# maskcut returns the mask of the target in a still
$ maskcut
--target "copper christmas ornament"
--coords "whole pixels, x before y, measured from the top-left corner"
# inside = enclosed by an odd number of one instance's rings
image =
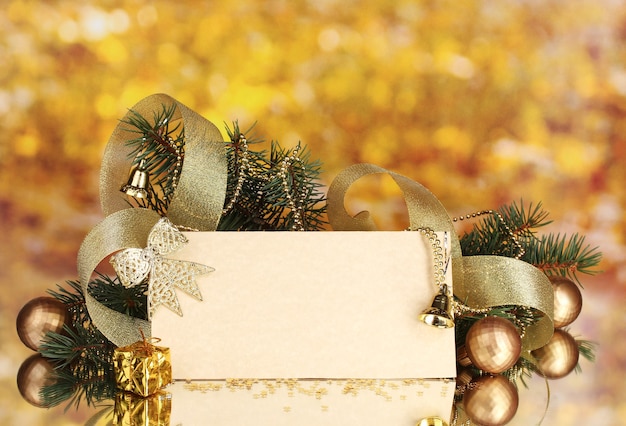
[[[581,311],[582,307],[582,295],[577,285],[571,280],[567,278],[559,276],[553,276],[549,278],[552,283],[554,291],[554,315],[553,319],[555,328],[561,328],[570,324],[577,318]]]
[[[521,351],[522,345],[521,338],[517,329],[511,322],[503,318],[493,316],[489,316],[479,320],[471,327],[467,334],[465,344],[465,350],[470,361],[475,367],[487,372],[495,374],[500,373],[512,367],[518,361]]]
[[[560,329],[556,329],[550,341],[544,346],[536,350],[532,351],[532,355],[537,359],[537,366],[541,375],[549,379],[556,379],[564,377],[572,371],[578,363],[579,357],[579,352],[578,345],[573,337],[565,331]]]
[[[493,376],[483,376],[470,383],[469,388],[464,394],[463,401],[465,412],[472,421],[483,426],[498,426],[506,424],[513,418],[517,411],[519,403],[519,397],[516,387],[506,377],[499,375]]]
[[[33,350],[38,350],[42,340],[47,332],[52,332],[61,333],[65,324],[71,324],[71,316],[62,302],[52,297],[38,297],[28,302],[20,311],[16,320],[16,326],[18,335],[21,341],[28,347]]]
[[[43,387],[51,383],[50,373],[53,371],[53,366],[44,358],[39,354],[34,354],[23,362],[18,371],[17,376],[17,384],[20,394],[26,401],[35,406],[41,408],[46,407],[41,399],[40,392]]]

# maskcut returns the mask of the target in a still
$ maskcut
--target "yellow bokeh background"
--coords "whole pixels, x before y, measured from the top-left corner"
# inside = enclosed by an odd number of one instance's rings
[[[23,402],[16,390],[14,373],[29,353],[15,336],[15,318],[21,306],[57,283],[76,278],[75,257],[84,235],[102,219],[98,197],[98,176],[102,151],[119,118],[140,99],[157,92],[168,93],[219,126],[237,119],[243,129],[254,124],[255,136],[291,147],[302,140],[324,164],[324,181],[328,184],[341,169],[358,162],[371,162],[413,178],[428,187],[455,216],[516,201],[542,202],[555,222],[544,231],[585,234],[589,243],[602,249],[604,273],[595,278],[583,277],[585,306],[571,333],[599,342],[597,363],[581,362],[584,373],[551,383],[552,397],[545,424],[587,424],[620,425],[626,414],[626,360],[624,295],[626,288],[625,238],[626,112],[626,5],[612,0],[392,0],[149,1],[140,0],[71,1],[7,1],[0,10],[0,286],[0,424],[82,425],[91,411],[38,410]],[[389,179],[371,179],[350,191],[352,209],[372,209],[382,230],[404,228],[404,207]],[[525,393],[515,425],[536,424],[545,398],[545,386],[540,382]]]

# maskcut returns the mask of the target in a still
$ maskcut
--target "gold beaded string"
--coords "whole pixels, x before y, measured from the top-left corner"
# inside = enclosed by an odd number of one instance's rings
[[[420,228],[414,229],[408,228],[409,231],[417,231],[427,238],[428,241],[431,246],[433,255],[434,279],[436,287],[441,290],[445,284],[445,277],[450,260],[450,257],[447,251],[447,232],[444,232],[444,247],[443,249],[438,236],[431,228]],[[445,250],[445,256],[444,253],[444,248]]]
[[[168,136],[166,140],[169,144],[174,150],[176,155],[176,161],[174,169],[171,175],[168,175],[168,179],[170,183],[170,187],[171,189],[164,194],[164,201],[167,202],[169,196],[175,192],[179,179],[182,167],[183,151],[182,144],[181,140],[175,143],[172,137]]]
[[[294,202],[294,198],[291,194],[292,191],[290,186],[288,169],[292,167],[295,162],[299,163],[303,170],[306,169],[299,156],[300,145],[298,144],[291,155],[286,157],[282,160],[280,169],[277,175],[282,181],[283,189],[286,195],[288,208],[292,211],[294,219],[292,229],[295,231],[304,231],[305,229],[303,223],[303,205],[306,198],[306,194],[304,191]]]
[[[296,163],[300,163],[302,170],[306,169],[299,155],[301,147],[298,144],[291,155],[285,157],[281,162],[280,169],[274,176],[280,178],[282,187],[287,201],[287,206],[292,212],[294,217],[292,230],[297,231],[305,231],[303,217],[304,209],[303,209],[306,199],[306,192],[302,192],[299,197],[295,197],[291,194],[297,192],[290,184],[289,175],[290,177],[289,169]],[[231,211],[239,198],[247,176],[255,177],[256,175],[250,166],[248,145],[247,140],[244,134],[240,132],[238,139],[241,149],[237,179],[233,195],[222,212],[222,216]],[[270,178],[264,178],[265,181],[270,180]]]
[[[247,140],[244,134],[240,132],[238,140],[241,147],[240,162],[238,170],[237,181],[233,195],[226,206],[222,211],[222,215],[226,215],[234,206],[238,199],[241,193],[246,177],[246,173],[249,173],[250,171]]]
[[[512,242],[514,243],[518,250],[518,254],[514,258],[519,260],[525,253],[525,250],[520,243],[516,235],[506,223],[502,215],[498,211],[492,210],[482,210],[482,211],[471,213],[464,216],[454,217],[452,222],[462,221],[466,219],[472,219],[485,214],[491,214],[497,217],[499,221],[511,238]]]
[[[484,210],[452,218],[453,222],[462,221],[466,219],[473,219],[486,214],[491,214],[497,217],[500,223],[509,235],[512,241],[518,250],[517,255],[513,257],[518,260],[525,254],[525,250],[519,241],[517,236],[505,221],[503,216],[498,211],[492,210]],[[469,313],[472,314],[485,315],[493,309],[491,308],[478,308],[470,307],[456,300],[453,300],[453,309],[455,316],[462,316]],[[513,321],[520,331],[520,337],[523,338],[525,336],[526,328],[525,324],[517,318]]]
[[[460,302],[455,299],[452,302],[455,317],[463,316],[467,314],[476,314],[483,315],[488,313],[492,308],[477,308],[471,307]]]

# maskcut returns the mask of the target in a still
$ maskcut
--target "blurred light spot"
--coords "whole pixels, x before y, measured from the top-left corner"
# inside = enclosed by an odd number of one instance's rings
[[[417,53],[414,60],[413,65],[415,70],[419,72],[426,72],[432,70],[434,63],[434,59],[432,55],[428,53]]]
[[[611,70],[609,79],[614,88],[622,95],[626,95],[626,72],[620,68],[621,69],[615,69]]]
[[[302,136],[297,132],[292,130],[284,134],[284,135],[281,139],[281,143],[284,147],[288,147],[295,146],[302,140]]]
[[[294,86],[293,93],[294,97],[298,103],[302,106],[307,106],[311,104],[315,99],[315,93],[311,86],[308,82],[304,81],[297,81]]]
[[[159,63],[166,65],[176,63],[178,63],[180,58],[180,52],[179,48],[176,44],[172,43],[162,43],[158,48],[157,54]]]
[[[417,4],[414,2],[407,2],[396,6],[396,15],[403,20],[414,23],[419,21],[423,18],[424,12],[422,6]]]
[[[396,94],[395,105],[396,109],[400,111],[405,113],[409,113],[414,110],[417,106],[417,96],[414,90],[405,89],[400,91]]]
[[[287,100],[283,93],[276,93],[271,99],[269,103],[269,109],[272,114],[284,114],[285,110],[285,105],[287,104]]]
[[[13,102],[14,106],[20,109],[26,109],[28,108],[33,104],[34,96],[30,88],[23,87],[19,87],[14,90],[13,95]]]
[[[414,33],[410,28],[405,25],[400,25],[393,28],[390,32],[390,36],[391,42],[394,47],[403,47],[410,46],[414,41]]]
[[[368,83],[366,91],[368,97],[372,103],[373,106],[381,108],[384,108],[389,106],[391,99],[391,92],[389,86],[389,81],[382,79],[376,79]]]
[[[125,10],[120,9],[116,9],[109,13],[107,20],[107,24],[109,31],[116,34],[123,33],[127,31],[130,25],[130,20],[128,15]]]
[[[619,223],[619,221],[623,216],[624,212],[619,202],[613,194],[602,194],[595,208],[594,215],[598,225],[605,227],[609,227]]]
[[[450,59],[449,66],[449,72],[453,75],[459,78],[464,79],[469,79],[473,77],[475,72],[475,68],[472,62],[467,58],[463,56],[459,55],[452,55]]]
[[[383,125],[373,129],[368,133],[363,142],[363,149],[361,152],[361,161],[376,164],[387,165],[392,161],[394,153],[398,143],[398,137],[396,129],[392,126],[387,125]]]
[[[141,99],[146,96],[146,92],[145,88],[135,82],[126,85],[123,90],[120,97],[120,104],[128,106],[133,105],[137,102],[138,99]]]
[[[558,165],[560,171],[566,175],[577,177],[585,177],[589,175],[589,171],[594,169],[600,164],[602,157],[598,149],[594,146],[589,144],[585,141],[569,136],[553,136],[553,140],[554,146],[553,150],[555,163]]]
[[[155,24],[158,20],[158,15],[157,11],[155,7],[151,5],[141,8],[137,13],[137,19],[140,26],[145,27],[151,26]]]
[[[6,91],[0,91],[0,115],[6,114],[10,111],[11,107],[11,98],[10,94]]]
[[[70,19],[66,19],[59,25],[58,30],[58,35],[61,40],[65,42],[70,43],[74,42],[78,39],[79,35],[79,27],[75,20]]]
[[[226,77],[218,73],[214,73],[209,78],[208,87],[209,91],[214,98],[218,98],[223,92],[227,90],[228,86],[228,81]]]
[[[201,72],[196,64],[196,63],[189,62],[182,66],[181,67],[179,71],[180,73],[185,79],[194,80],[201,74]]]
[[[323,51],[329,52],[334,50],[340,45],[341,37],[335,28],[328,28],[321,31],[318,37],[318,44]]]
[[[440,127],[433,135],[433,140],[436,147],[447,152],[452,157],[465,159],[471,155],[474,145],[471,136],[464,130],[455,126],[448,125]]]
[[[117,109],[117,100],[113,95],[109,94],[101,94],[96,98],[95,105],[96,110],[98,114],[103,118],[111,118],[116,116],[118,112]]]
[[[514,164],[530,164],[538,166],[545,174],[554,172],[554,165],[549,156],[551,151],[546,148],[530,144],[525,144],[513,139],[504,137],[497,140],[493,146],[493,152],[499,160],[505,159],[512,160],[507,163],[499,161],[493,164],[511,166]]]
[[[26,133],[26,134],[16,137],[15,142],[14,150],[18,155],[30,157],[34,156],[37,152],[39,147],[39,139],[35,135],[30,133]]]
[[[9,47],[11,52],[22,54],[27,54],[34,51],[33,44],[33,39],[27,35],[22,33],[12,33],[6,34],[5,32],[6,42]]]
[[[95,41],[100,40],[107,36],[108,33],[107,22],[108,17],[106,13],[100,10],[92,8],[86,8],[81,19],[80,24],[83,37],[88,40]]]
[[[121,63],[125,62],[128,58],[128,53],[125,45],[117,38],[109,37],[102,42],[98,48],[98,53],[101,58],[104,62],[111,63]]]

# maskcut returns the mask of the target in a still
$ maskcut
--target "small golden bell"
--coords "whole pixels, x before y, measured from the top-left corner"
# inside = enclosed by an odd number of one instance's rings
[[[447,285],[444,284],[432,302],[431,307],[425,310],[419,315],[419,319],[423,322],[429,325],[440,328],[450,328],[454,327],[454,322],[449,312],[449,298],[447,294]]]
[[[120,191],[132,197],[140,199],[146,198],[148,197],[149,177],[144,164],[144,160],[141,160],[139,165],[132,173],[128,181],[128,183],[123,186]]]
[[[429,417],[422,419],[415,425],[418,426],[448,426],[448,425],[444,420],[439,417]]]

